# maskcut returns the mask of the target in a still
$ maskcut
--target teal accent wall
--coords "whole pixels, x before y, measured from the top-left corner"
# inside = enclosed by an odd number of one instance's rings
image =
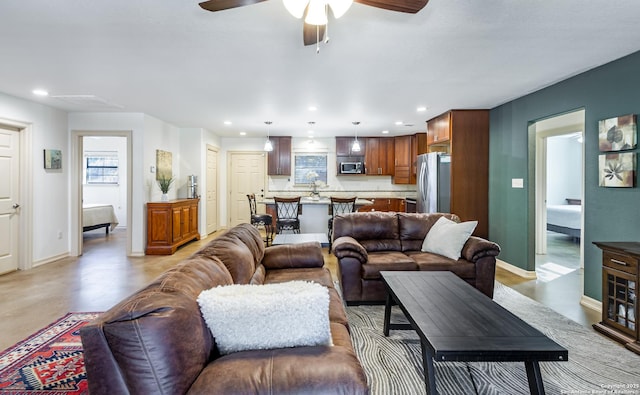
[[[591,242],[596,241],[640,241],[640,188],[599,188],[598,161],[598,120],[629,114],[640,114],[640,51],[499,106],[490,111],[489,238],[499,244],[502,249],[499,259],[525,270],[535,270],[534,171],[534,136],[529,133],[528,126],[537,120],[579,109],[585,109],[585,187],[584,210],[585,214],[584,245],[584,292],[587,296],[601,301],[601,251]],[[524,189],[511,188],[511,178],[524,178]],[[636,163],[640,154],[640,148],[630,151],[636,153]],[[636,185],[640,185],[636,172]]]

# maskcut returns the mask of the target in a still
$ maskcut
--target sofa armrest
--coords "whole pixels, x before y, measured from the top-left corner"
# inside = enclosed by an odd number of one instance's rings
[[[335,256],[339,259],[347,257],[357,258],[362,264],[366,263],[368,260],[368,254],[366,250],[358,241],[353,238],[349,236],[342,236],[333,241],[333,252]]]
[[[266,248],[262,263],[267,270],[276,269],[303,268],[324,267],[324,261],[321,245],[318,241],[295,244],[271,246]]]
[[[472,236],[467,240],[464,246],[461,253],[463,258],[471,262],[475,262],[484,257],[490,256],[495,257],[500,253],[500,249],[499,245],[493,242],[478,237]]]

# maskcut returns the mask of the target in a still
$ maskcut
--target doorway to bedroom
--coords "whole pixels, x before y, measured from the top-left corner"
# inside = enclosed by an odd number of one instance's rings
[[[536,133],[536,239],[535,243],[536,255],[536,275],[539,282],[547,283],[551,286],[578,292],[582,295],[583,283],[582,271],[583,263],[582,231],[583,227],[584,153],[583,145],[584,133],[584,109],[537,121],[534,125]]]

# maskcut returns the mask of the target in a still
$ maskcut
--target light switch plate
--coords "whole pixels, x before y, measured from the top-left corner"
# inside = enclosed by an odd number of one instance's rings
[[[511,180],[512,182],[512,188],[524,188],[524,182],[522,178],[515,178]]]

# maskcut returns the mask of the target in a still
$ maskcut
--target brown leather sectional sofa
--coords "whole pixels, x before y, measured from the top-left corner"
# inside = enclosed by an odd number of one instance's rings
[[[243,224],[229,230],[189,258],[162,274],[153,282],[118,304],[81,330],[90,394],[314,394],[368,394],[368,389],[364,372],[351,343],[345,309],[325,265],[319,243],[265,247],[258,231],[249,224]],[[329,315],[333,346],[298,347],[277,349],[244,351],[223,355],[218,352],[215,340],[200,313],[197,298],[201,291],[220,285],[237,284],[261,284],[285,282],[292,280],[314,281],[328,287],[330,296]]]
[[[333,224],[333,252],[338,259],[342,292],[345,301],[351,305],[384,303],[386,296],[386,291],[379,272],[386,270],[411,271],[451,271],[488,296],[493,297],[496,257],[501,250],[497,244],[478,237],[471,236],[464,246],[461,253],[462,257],[457,261],[440,255],[420,251],[426,235],[441,215],[459,223],[459,218],[453,214],[432,213],[428,214],[385,212],[360,212],[334,216]]]

